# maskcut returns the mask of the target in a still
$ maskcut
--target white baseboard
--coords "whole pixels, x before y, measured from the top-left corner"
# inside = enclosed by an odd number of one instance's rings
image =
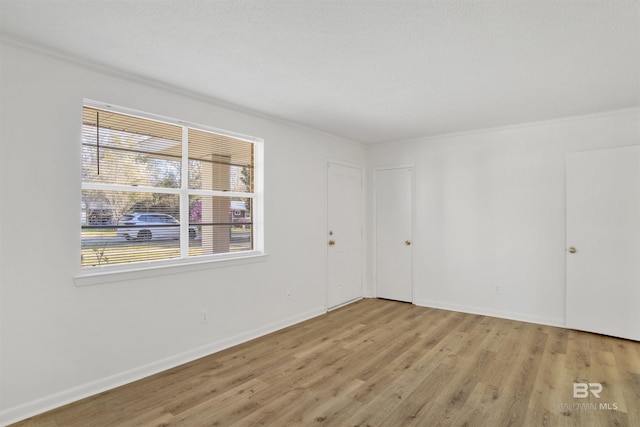
[[[432,300],[420,299],[414,301],[415,305],[434,308],[480,315],[507,319],[557,327],[566,327],[565,319],[561,318],[551,318],[526,314],[488,309],[483,307],[478,307],[455,304]]]
[[[328,308],[328,311],[332,311],[346,306],[356,302],[363,299],[363,297],[359,297],[354,299],[338,305]]]
[[[145,365],[85,384],[0,412],[0,426],[6,426],[24,419],[105,391],[121,386],[209,355],[304,321],[326,313],[326,307],[321,307],[245,333],[191,350]]]

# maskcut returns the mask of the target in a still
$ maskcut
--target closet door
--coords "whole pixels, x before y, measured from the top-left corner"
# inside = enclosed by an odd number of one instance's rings
[[[413,302],[413,175],[413,169],[409,167],[375,169],[375,271],[376,297],[407,302]]]
[[[362,285],[362,253],[363,227],[362,204],[362,169],[335,163],[328,163],[328,228],[327,232],[328,298],[327,307],[331,309],[361,298],[363,294]]]
[[[573,153],[566,155],[566,200],[567,227],[566,270],[567,274],[566,293],[566,326],[571,328],[636,340],[640,339],[640,146]]]

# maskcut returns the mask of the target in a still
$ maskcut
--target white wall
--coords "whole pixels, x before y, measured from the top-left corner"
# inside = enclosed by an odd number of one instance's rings
[[[416,304],[556,325],[564,325],[565,311],[565,153],[576,151],[640,144],[640,110],[633,110],[435,138],[376,146],[369,150],[370,171],[379,166],[399,164],[415,164],[415,176],[414,297]],[[500,293],[496,293],[496,285],[501,287]]]
[[[326,189],[325,163],[328,158],[365,166],[366,154],[363,146],[283,123],[217,106],[199,99],[3,42],[1,49],[1,189],[0,236],[1,283],[0,424],[100,391],[248,338],[324,312],[326,301],[325,233]],[[79,271],[80,249],[80,125],[83,97],[263,138],[265,142],[265,239],[268,256],[264,262],[152,278],[90,286],[76,287],[72,278]],[[199,324],[202,309],[209,310],[209,324]],[[292,298],[285,301],[286,289],[292,290]]]

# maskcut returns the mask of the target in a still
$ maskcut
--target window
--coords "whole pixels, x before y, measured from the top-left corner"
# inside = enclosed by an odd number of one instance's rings
[[[82,137],[81,265],[83,269],[125,264],[144,263],[207,257],[215,259],[255,254],[261,250],[260,226],[261,199],[256,191],[261,173],[256,167],[262,140],[192,125],[93,103],[86,103],[83,108]]]

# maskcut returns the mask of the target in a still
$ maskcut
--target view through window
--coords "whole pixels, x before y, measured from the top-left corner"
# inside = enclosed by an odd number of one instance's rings
[[[109,108],[103,109],[85,105],[83,109],[82,142],[81,264],[83,268],[121,264],[195,257],[208,255],[241,253],[254,250],[255,148],[254,141],[190,126],[141,117]]]

